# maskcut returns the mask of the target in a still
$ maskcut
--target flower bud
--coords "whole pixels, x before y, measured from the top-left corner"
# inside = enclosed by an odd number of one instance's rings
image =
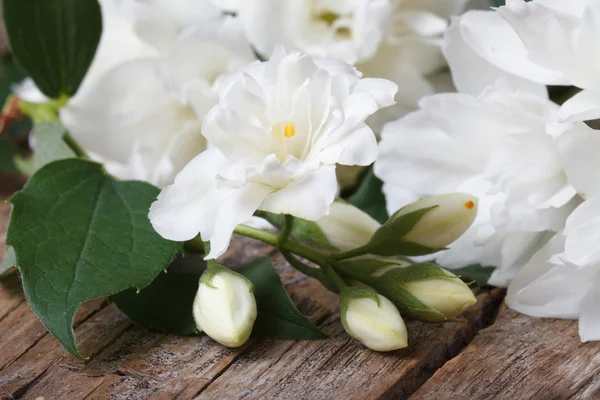
[[[408,205],[397,212],[392,218],[397,219],[402,216],[419,210],[435,207],[423,215],[407,234],[403,236],[403,240],[436,249],[440,249],[445,247],[459,238],[472,224],[477,214],[477,198],[467,194],[459,193],[448,194],[428,197]]]
[[[355,288],[347,288],[342,291],[340,302],[341,306],[341,317],[345,330],[364,345],[373,350],[382,352],[405,348],[408,343],[407,329],[397,308],[386,298],[378,294],[373,289]]]
[[[375,277],[381,277],[391,270],[402,269],[406,274],[398,273],[390,274],[384,278],[384,289],[391,290],[386,286],[400,288],[408,292],[419,301],[438,313],[425,313],[412,315],[417,319],[430,322],[437,322],[451,319],[460,314],[472,305],[476,304],[477,300],[472,291],[460,278],[448,271],[433,264],[415,264],[411,265],[402,261],[394,261],[370,274]],[[417,278],[420,269],[425,279]],[[410,276],[410,279],[402,280]]]
[[[441,268],[449,278],[433,278],[404,283],[402,287],[424,304],[436,310],[444,316],[446,320],[452,319],[473,305],[477,303],[477,300],[471,289],[458,277],[450,272]],[[436,322],[445,320],[432,315],[418,318],[418,319],[431,322]]]
[[[379,228],[380,224],[365,212],[350,204],[340,201],[336,201],[331,205],[329,215],[323,217],[315,222],[323,233],[330,245],[342,251],[345,251],[357,248],[367,244],[373,235]]]
[[[198,291],[193,304],[193,313],[198,329],[204,332],[213,339],[222,344],[229,347],[238,347],[244,344],[249,337],[255,320],[257,316],[257,310],[256,301],[253,294],[253,286],[251,282],[241,275],[221,266],[212,265],[201,275]]]

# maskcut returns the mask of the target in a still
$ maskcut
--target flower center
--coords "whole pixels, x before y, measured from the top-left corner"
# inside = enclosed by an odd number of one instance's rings
[[[293,123],[290,123],[286,125],[284,129],[284,134],[287,139],[291,138],[295,136],[295,127]]]

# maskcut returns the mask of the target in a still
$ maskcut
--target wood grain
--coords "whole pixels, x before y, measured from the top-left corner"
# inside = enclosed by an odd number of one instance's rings
[[[410,400],[509,399],[600,399],[600,342],[581,343],[578,335],[577,321],[531,318],[502,306],[499,316],[495,324],[479,333],[469,346],[435,373],[432,378],[412,396]]]

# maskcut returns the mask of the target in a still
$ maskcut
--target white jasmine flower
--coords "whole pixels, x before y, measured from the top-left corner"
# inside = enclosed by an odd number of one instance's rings
[[[567,217],[577,203],[575,190],[568,182],[561,156],[556,148],[554,132],[546,122],[555,120],[559,107],[543,98],[530,93],[508,87],[500,81],[493,87],[488,87],[479,97],[456,93],[431,96],[421,102],[422,109],[385,126],[380,145],[380,156],[375,165],[375,174],[383,180],[389,212],[392,212],[421,196],[451,192],[469,193],[480,198],[480,212],[473,225],[458,241],[449,246],[450,250],[440,253],[437,261],[443,266],[453,268],[475,263],[503,267],[495,272],[493,284],[506,284],[514,275],[519,266],[548,239],[548,233],[561,230]]]
[[[446,65],[441,52],[442,37],[448,26],[450,16],[461,14],[469,0],[321,0],[310,2],[299,0],[246,0],[238,4],[238,14],[244,24],[247,35],[260,54],[269,55],[276,45],[283,45],[287,48],[302,51],[316,57],[337,58],[356,65],[365,77],[374,77],[388,79],[399,85],[399,92],[394,105],[368,119],[368,123],[377,133],[381,131],[384,123],[416,109],[418,101],[424,96],[443,91],[453,91],[450,76],[443,71]]]
[[[108,171],[118,178],[143,180],[162,187],[173,182],[175,175],[195,156],[206,148],[206,142],[201,133],[202,121],[207,112],[217,101],[217,87],[222,75],[229,72],[253,59],[249,46],[244,47],[242,38],[236,35],[236,30],[231,19],[222,19],[218,30],[211,32],[193,29],[180,36],[170,46],[166,54],[122,63],[94,80],[89,89],[81,92],[61,110],[61,120],[74,137],[93,158],[104,163]]]
[[[313,221],[327,215],[336,195],[335,164],[352,165],[368,165],[375,160],[377,153],[376,137],[363,120],[380,108],[392,104],[397,87],[389,81],[377,79],[360,79],[360,73],[349,65],[336,60],[314,60],[309,56],[296,52],[288,53],[280,49],[274,53],[270,61],[251,64],[228,77],[219,88],[219,104],[210,111],[203,124],[203,134],[213,147],[191,161],[175,179],[175,183],[164,190],[151,208],[150,219],[156,230],[165,238],[182,241],[191,239],[200,233],[203,240],[212,242],[209,258],[217,257],[226,250],[235,227],[249,219],[257,209],[277,213],[289,214]]]
[[[579,333],[582,341],[600,340],[600,319],[597,309],[600,298],[600,255],[597,244],[600,239],[600,196],[586,201],[577,208],[567,220],[565,231],[554,238],[528,262],[509,287],[506,302],[513,309],[532,316],[557,318],[579,319]]]

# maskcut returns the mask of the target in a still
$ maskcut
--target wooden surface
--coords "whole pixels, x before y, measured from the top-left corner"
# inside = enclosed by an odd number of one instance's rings
[[[149,332],[134,325],[112,305],[101,299],[86,304],[79,311],[75,321],[77,339],[82,353],[92,358],[84,363],[69,357],[31,312],[20,289],[17,274],[13,273],[0,282],[0,397],[32,399],[230,399],[401,399],[411,397],[417,399],[485,399],[492,398],[523,399],[599,398],[600,385],[600,344],[580,344],[575,322],[529,318],[501,308],[500,316],[494,323],[504,292],[498,289],[478,294],[479,303],[454,322],[442,324],[426,324],[415,321],[407,322],[411,344],[404,350],[383,354],[367,350],[344,333],[337,311],[337,296],[322,288],[319,283],[293,271],[272,248],[238,237],[223,261],[229,266],[244,263],[257,256],[269,254],[280,273],[288,291],[301,310],[331,336],[322,341],[252,340],[240,349],[227,349],[204,337],[179,337]],[[5,199],[19,184],[0,177],[0,200]],[[8,206],[0,202],[0,241],[4,240]]]

